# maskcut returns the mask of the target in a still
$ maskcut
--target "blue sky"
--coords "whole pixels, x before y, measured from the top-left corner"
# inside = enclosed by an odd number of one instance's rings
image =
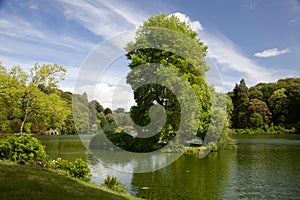
[[[67,0],[54,0],[50,1],[38,0],[23,1],[11,0],[0,0],[0,60],[6,66],[20,65],[28,69],[37,62],[41,64],[46,63],[57,63],[64,66],[69,70],[65,81],[60,84],[60,88],[74,92],[74,83],[82,65],[89,54],[98,44],[125,31],[132,30],[153,14],[160,13],[175,14],[180,18],[191,23],[193,28],[198,32],[200,38],[209,47],[207,61],[213,68],[210,73],[217,71],[223,85],[224,91],[232,90],[235,84],[243,77],[249,86],[262,82],[268,82],[275,81],[280,78],[291,77],[300,77],[300,0],[234,0],[222,1],[212,0],[208,1],[200,0],[175,0],[171,1],[163,0],[150,1],[146,0],[89,0],[85,1]],[[93,96],[101,101],[105,105],[109,105],[110,96],[105,95],[111,91],[115,90],[114,85],[117,80],[109,76],[106,81],[100,83],[96,86],[91,87],[85,86],[85,90],[93,90],[97,87],[101,87],[102,91]],[[121,73],[127,70],[126,66],[121,66],[125,61],[117,61]],[[118,104],[119,107],[125,104]]]

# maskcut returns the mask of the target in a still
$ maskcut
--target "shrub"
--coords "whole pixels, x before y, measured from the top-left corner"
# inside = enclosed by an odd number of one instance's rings
[[[227,130],[223,131],[223,132],[218,139],[217,144],[217,146],[221,149],[236,149],[236,141],[228,134],[228,130]]]
[[[87,182],[88,181],[90,180],[90,176],[91,176],[89,167],[88,166],[86,162],[81,159],[76,159],[75,162],[73,162],[59,158],[58,159],[50,161],[48,164],[48,167],[52,169],[59,170],[61,170],[65,175],[82,180]]]
[[[109,150],[112,146],[110,142],[107,138],[105,134],[101,133],[96,135],[91,138],[90,143],[89,145],[91,149],[96,149]]]
[[[103,185],[107,187],[108,187],[108,188],[120,193],[125,191],[126,190],[126,186],[122,185],[118,179],[116,178],[118,177],[110,176],[108,175],[106,179],[105,178],[104,183]]]
[[[218,151],[219,147],[217,143],[213,142],[211,142],[207,144],[211,146],[211,151],[214,152]]]
[[[19,136],[12,135],[7,137],[0,140],[0,159],[5,159],[10,160],[16,162],[33,162],[37,161],[44,162],[48,160],[48,158],[49,158],[44,149],[44,146],[40,143],[38,139],[29,135],[25,135]]]
[[[162,152],[167,153],[180,153],[184,152],[184,145],[183,145],[178,142],[173,142],[171,141],[167,146],[167,147],[161,149]]]
[[[107,124],[109,125],[104,125],[103,130],[103,132],[107,135],[111,135],[115,133],[115,126],[113,125]]]

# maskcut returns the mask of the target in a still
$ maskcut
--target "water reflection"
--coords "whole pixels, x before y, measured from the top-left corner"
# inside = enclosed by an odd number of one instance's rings
[[[153,152],[150,154],[145,156],[146,153],[131,153],[133,152],[128,153],[123,151],[109,151],[95,150],[90,151],[99,161],[101,163],[110,168],[114,170],[130,173],[141,173],[145,171],[154,171],[163,167],[172,162],[180,155],[176,153],[165,153]]]
[[[150,161],[145,161],[142,156],[137,155],[133,157],[124,156],[124,152],[93,151],[100,160],[95,159],[85,147],[78,136],[43,136],[39,138],[46,147],[46,151],[52,158],[61,157],[65,159],[74,160],[80,157],[88,161],[93,174],[92,181],[100,185],[108,174],[118,177],[122,183],[127,186],[127,192],[137,196],[149,199],[279,199],[297,199],[300,195],[300,136],[269,137],[244,137],[238,139],[238,149],[235,151],[224,151],[216,153],[211,153],[203,159],[199,159],[195,156],[183,156],[167,167],[154,171],[172,158],[172,154],[162,153],[157,153],[151,157]],[[154,172],[144,173],[135,173],[140,171],[145,167],[151,167]],[[82,141],[88,145],[89,135]],[[105,165],[100,161],[105,158]]]
[[[235,151],[224,153],[212,153],[203,159],[199,159],[195,156],[183,156],[168,167],[151,173],[139,174],[133,174],[132,183],[132,193],[139,197],[150,199],[219,199],[220,194],[224,193],[224,189],[228,183],[228,179],[230,175],[231,163],[235,156]]]

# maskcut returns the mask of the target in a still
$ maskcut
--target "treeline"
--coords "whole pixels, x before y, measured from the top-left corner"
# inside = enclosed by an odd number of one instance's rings
[[[283,129],[290,129],[290,132],[296,132],[300,130],[300,78],[288,78],[279,80],[275,83],[260,83],[252,87],[248,88],[243,78],[238,85],[236,84],[232,92],[227,93],[232,98],[233,110],[231,116],[231,120],[232,122],[231,127],[235,129],[261,129],[266,131],[275,127]]]
[[[58,131],[61,134],[76,134],[80,132],[88,132],[99,129],[98,125],[103,127],[108,124],[115,124],[112,112],[109,108],[105,109],[95,100],[89,102],[86,93],[82,95],[62,91],[58,89],[58,84],[59,80],[63,80],[66,72],[65,68],[57,64],[51,65],[36,65],[27,72],[18,66],[8,69],[0,63],[0,133],[21,133],[45,134],[51,129]],[[129,117],[120,119],[121,123]]]

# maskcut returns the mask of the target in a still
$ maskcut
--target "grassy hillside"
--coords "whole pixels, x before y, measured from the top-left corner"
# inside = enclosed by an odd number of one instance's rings
[[[103,187],[91,183],[87,183],[72,179],[49,170],[37,166],[29,165],[19,165],[9,162],[0,161],[0,199],[15,200],[13,199],[23,200],[28,199],[32,200],[37,199],[50,200],[68,200],[73,199],[71,200],[106,199],[118,200],[127,199],[137,199],[128,195],[121,195],[113,192]]]

